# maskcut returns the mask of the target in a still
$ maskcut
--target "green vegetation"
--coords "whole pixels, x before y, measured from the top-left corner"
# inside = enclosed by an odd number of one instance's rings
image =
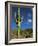
[[[33,37],[33,33],[32,29],[28,29],[26,30],[20,30],[20,38],[32,38]],[[13,32],[12,30],[10,34],[11,38],[12,39],[14,39],[17,38],[15,39],[19,38],[18,35],[19,37],[18,32],[19,31],[15,30]]]

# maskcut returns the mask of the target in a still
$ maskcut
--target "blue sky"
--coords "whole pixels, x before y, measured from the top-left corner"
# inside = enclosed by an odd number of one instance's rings
[[[20,15],[23,19],[24,20],[20,23],[22,24],[20,25],[22,30],[25,29],[33,28],[32,27],[32,9],[30,8],[20,8]],[[18,27],[16,27],[15,16],[15,12],[17,16],[18,12],[18,8],[16,7],[12,7],[12,12],[11,21],[11,25],[10,25],[12,30]]]

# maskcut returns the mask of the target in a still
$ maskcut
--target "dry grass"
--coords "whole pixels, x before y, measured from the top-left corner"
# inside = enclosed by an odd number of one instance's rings
[[[21,30],[20,33],[20,38],[32,38],[33,37],[33,33],[32,29],[29,29],[25,30]],[[18,36],[18,31],[14,30],[13,32],[12,30],[10,34],[11,38],[11,39],[15,39],[16,38],[17,40]]]

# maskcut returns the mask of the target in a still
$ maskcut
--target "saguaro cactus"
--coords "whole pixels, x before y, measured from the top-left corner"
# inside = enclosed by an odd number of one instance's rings
[[[20,19],[21,19],[20,16],[20,8],[18,8],[18,38],[20,38],[20,22],[21,24]]]
[[[15,11],[15,18],[17,26],[18,36],[19,39],[20,37],[20,25],[21,21],[20,14],[20,8],[18,8],[18,12],[17,16]]]

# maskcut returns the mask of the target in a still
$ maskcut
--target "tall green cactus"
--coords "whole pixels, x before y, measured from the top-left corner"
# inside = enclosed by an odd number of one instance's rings
[[[20,8],[18,8],[18,38],[20,38]]]

